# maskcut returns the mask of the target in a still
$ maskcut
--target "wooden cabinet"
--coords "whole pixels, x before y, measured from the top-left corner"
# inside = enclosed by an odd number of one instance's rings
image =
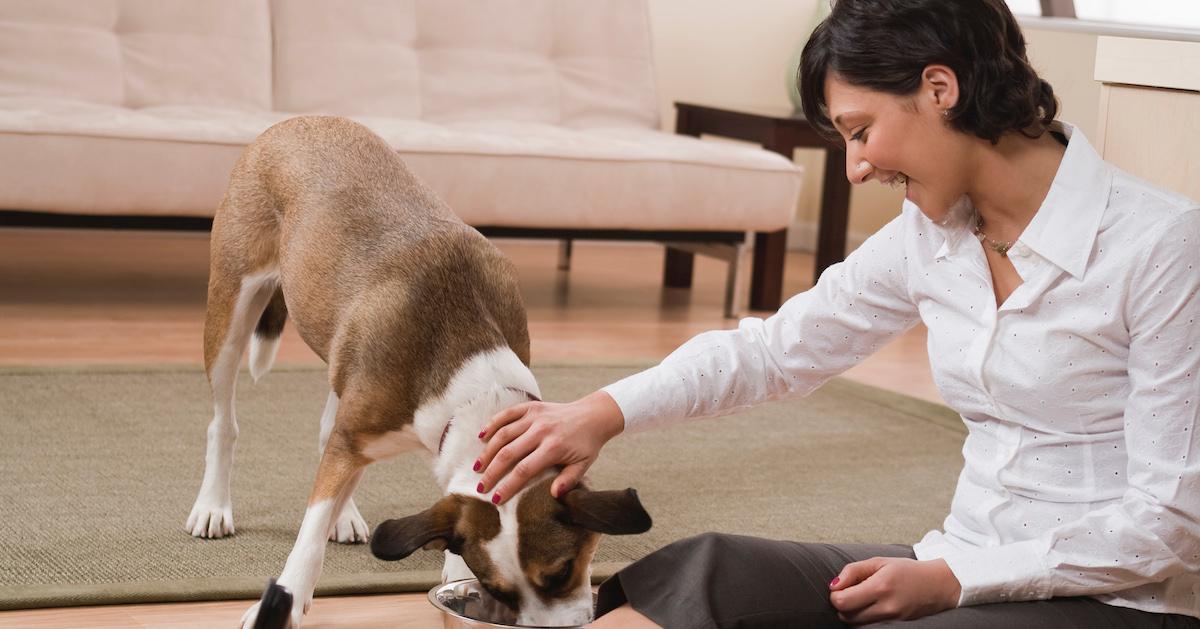
[[[1151,182],[1200,200],[1200,42],[1100,37],[1097,45],[1095,79],[1102,83],[1096,145],[1104,158],[1119,167]]]

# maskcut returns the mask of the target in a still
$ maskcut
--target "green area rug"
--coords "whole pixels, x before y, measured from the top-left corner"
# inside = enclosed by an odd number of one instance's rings
[[[324,370],[280,367],[256,384],[242,376],[236,403],[241,431],[234,472],[235,537],[219,540],[192,539],[182,528],[200,483],[211,404],[203,371],[189,367],[0,368],[0,609],[138,602],[186,601],[258,597],[268,577],[278,575],[294,540],[315,471],[318,424],[327,393]],[[590,475],[596,488],[636,487],[656,525],[646,535],[605,538],[597,552],[595,576],[599,578],[673,540],[710,530],[809,541],[913,543],[944,518],[961,462],[962,424],[950,409],[838,379],[806,399],[767,405],[738,415],[618,438],[608,445]],[[424,551],[398,562],[376,561],[365,546],[330,545],[317,594],[425,591],[439,581],[441,553]],[[423,455],[409,455],[369,468],[355,498],[369,525],[425,509],[439,497]],[[636,365],[545,365],[534,368],[547,401],[569,401],[640,368]]]

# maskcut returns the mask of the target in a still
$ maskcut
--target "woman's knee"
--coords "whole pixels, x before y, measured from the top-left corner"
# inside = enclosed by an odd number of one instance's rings
[[[761,561],[767,560],[777,553],[770,552],[769,545],[786,543],[723,533],[707,532],[676,541],[655,552],[673,563],[686,565],[688,570],[704,572],[721,572],[733,569],[740,565],[761,565]]]
[[[735,536],[728,534],[713,532],[706,532],[700,534],[678,540],[664,547],[664,549],[670,548],[676,550],[687,550],[701,552],[709,552],[722,547],[726,547],[732,544]]]
[[[640,612],[666,626],[697,626],[716,619],[721,626],[785,626],[840,627],[835,610],[829,600],[829,582],[846,563],[876,555],[902,555],[903,547],[836,545],[784,541],[710,532],[679,540],[652,553],[624,570],[600,588],[601,609],[615,609],[627,602]]]

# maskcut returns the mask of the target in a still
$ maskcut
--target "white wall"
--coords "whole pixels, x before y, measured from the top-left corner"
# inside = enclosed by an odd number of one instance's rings
[[[748,0],[741,2],[726,0],[649,0],[658,77],[658,85],[665,129],[674,130],[674,101],[685,101],[727,106],[748,105],[791,106],[787,93],[787,68],[789,60],[811,30],[818,0]],[[792,231],[812,231],[819,206],[823,160],[821,151],[798,151],[797,161],[807,171],[797,210],[798,220],[809,225]]]
[[[1095,57],[1098,35],[1087,33],[1057,31],[1026,27],[1025,31],[1029,56],[1032,63],[1041,76],[1051,84],[1060,102],[1059,119],[1075,124],[1088,138],[1094,140],[1097,133],[1100,96],[1100,83],[1094,80]]]
[[[665,111],[671,110],[675,100],[695,100],[720,104],[789,105],[786,89],[786,67],[790,56],[811,29],[816,0],[751,0],[743,2],[724,0],[650,0],[649,4],[659,81],[660,99]]]

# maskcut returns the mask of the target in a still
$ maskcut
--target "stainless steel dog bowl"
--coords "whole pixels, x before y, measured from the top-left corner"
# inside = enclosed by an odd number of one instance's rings
[[[505,607],[490,596],[480,585],[476,579],[467,579],[439,585],[429,591],[428,598],[433,605],[443,612],[444,629],[551,629],[546,627],[515,624],[515,615]],[[583,625],[557,627],[553,629],[581,629]]]

